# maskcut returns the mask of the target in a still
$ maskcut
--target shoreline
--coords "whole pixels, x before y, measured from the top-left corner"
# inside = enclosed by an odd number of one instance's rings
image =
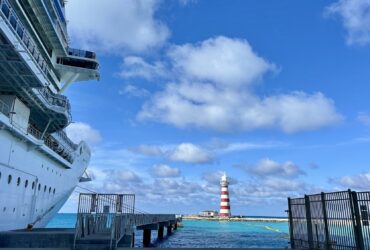
[[[254,217],[232,217],[228,218],[212,217],[206,217],[194,215],[183,215],[182,218],[184,220],[198,220],[217,221],[228,221],[247,222],[288,222],[288,218],[274,218]]]

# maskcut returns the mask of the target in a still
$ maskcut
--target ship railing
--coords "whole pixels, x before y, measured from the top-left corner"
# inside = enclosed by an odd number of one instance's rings
[[[48,73],[49,68],[43,57],[37,47],[35,41],[31,38],[30,34],[26,31],[25,27],[20,20],[11,6],[8,0],[0,0],[0,7],[1,11],[0,12],[7,24],[11,28],[32,57],[36,64],[44,75],[46,78]]]
[[[10,110],[10,106],[5,103],[1,100],[0,101],[0,112],[7,116],[8,118],[9,116]]]
[[[96,59],[96,53],[94,52],[78,49],[72,48],[68,48],[68,55],[72,56],[85,58],[90,59]]]
[[[74,158],[74,154],[73,153],[77,147],[78,146],[72,143],[68,137],[66,136],[67,140],[65,142],[63,138],[63,137],[58,138],[58,139],[54,136],[46,133],[42,139],[43,133],[36,128],[36,127],[31,124],[29,124],[27,131],[28,133],[34,137],[39,140],[43,140],[44,144],[49,148],[66,160],[71,163],[73,163]]]
[[[69,118],[70,122],[72,120],[71,111],[71,107],[69,101],[67,97],[59,94],[55,94],[50,91],[47,87],[43,87],[43,88],[38,89],[38,91],[46,102],[51,105],[54,106],[56,106],[63,109],[63,111],[67,111]]]

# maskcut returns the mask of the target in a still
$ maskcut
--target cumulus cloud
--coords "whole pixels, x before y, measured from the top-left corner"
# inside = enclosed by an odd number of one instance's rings
[[[93,0],[70,0],[67,5],[67,17],[70,21],[68,27],[73,40],[76,40],[79,45],[85,47],[111,53],[120,54],[124,51],[130,51],[141,52],[151,48],[160,46],[165,42],[168,37],[170,32],[166,25],[155,18],[155,13],[160,2],[156,0],[111,0],[108,5],[105,1]]]
[[[144,97],[149,95],[150,94],[149,91],[143,88],[141,88],[131,84],[129,84],[119,91],[120,96],[121,95],[127,95],[135,97]]]
[[[168,158],[174,161],[182,161],[187,163],[198,164],[203,164],[212,162],[213,160],[211,156],[208,152],[196,145],[189,143],[184,143],[177,145],[175,149],[171,152],[169,154]]]
[[[123,78],[128,79],[128,78],[139,77],[149,80],[150,80],[157,77],[164,77],[168,74],[165,66],[162,62],[158,61],[157,61],[152,64],[151,64],[147,62],[141,57],[133,56],[128,56],[130,57],[125,57],[123,61],[122,69],[119,75]]]
[[[334,183],[338,184],[344,188],[348,189],[349,188],[360,190],[366,190],[370,189],[370,172],[364,172],[366,173],[362,173],[355,175],[349,176],[344,176],[340,178],[332,180]]]
[[[222,171],[218,171],[214,172],[206,172],[202,174],[202,179],[208,183],[206,184],[213,185],[219,186],[220,184],[221,177],[223,176],[224,172]],[[238,181],[236,178],[228,176],[228,180],[230,185],[233,185],[238,183]]]
[[[173,168],[167,165],[163,164],[156,164],[158,165],[154,165],[151,170],[152,171],[152,175],[155,177],[163,178],[178,177],[180,176],[180,170],[177,168]]]
[[[130,148],[130,149],[132,152],[148,156],[158,156],[163,155],[164,152],[163,151],[160,146],[154,145],[148,145],[142,144],[136,147]]]
[[[340,0],[327,7],[326,12],[329,15],[335,15],[339,16],[342,20],[343,25],[347,33],[347,42],[350,46],[354,44],[365,45],[370,42],[370,10],[369,12],[370,4],[370,0]]]
[[[154,94],[150,101],[146,102],[138,116],[138,120],[151,120],[164,122],[180,128],[196,127],[221,131],[248,131],[263,128],[276,128],[288,133],[317,129],[339,123],[344,118],[336,111],[334,102],[319,92],[311,94],[297,91],[286,94],[260,97],[253,92],[253,85],[268,72],[274,71],[275,66],[256,54],[246,40],[234,39],[223,37],[216,37],[195,45],[189,44],[173,47],[168,54],[173,66],[174,74],[178,79],[167,84],[163,91]]]
[[[196,81],[208,81],[215,82],[222,85],[229,86],[239,86],[244,84],[248,85],[255,82],[257,79],[261,78],[264,73],[275,69],[275,66],[256,54],[246,40],[232,39],[221,36],[215,38],[206,40],[198,44],[187,44],[179,46],[174,46],[168,53],[176,70],[187,77]]]
[[[359,121],[363,124],[367,126],[370,126],[370,116],[367,114],[363,112],[359,112],[357,117],[358,121]]]
[[[304,173],[297,165],[290,161],[288,161],[281,163],[272,160],[268,158],[264,158],[266,159],[261,159],[260,161],[253,165],[248,166],[242,165],[238,166],[245,170],[249,173],[256,176],[261,177],[273,176],[284,177],[297,177],[300,175],[304,174]]]
[[[147,145],[143,144],[136,147],[131,148],[130,150],[135,153],[140,154],[147,156],[160,156],[166,159],[173,161],[178,161],[193,164],[204,164],[213,162],[213,157],[210,151],[201,146],[190,143],[182,143],[175,145],[161,145],[163,146],[155,145]]]
[[[84,141],[89,144],[92,145],[97,145],[102,139],[101,135],[100,135],[99,131],[93,128],[88,124],[81,122],[74,122],[76,123],[72,123],[66,128],[66,132],[69,138],[75,143],[79,143],[80,141]]]

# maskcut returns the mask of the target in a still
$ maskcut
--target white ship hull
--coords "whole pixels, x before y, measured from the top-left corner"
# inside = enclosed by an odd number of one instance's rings
[[[61,164],[57,162],[30,145],[29,142],[22,140],[6,129],[0,129],[0,136],[0,217],[0,231],[2,231],[26,228],[28,224],[32,224],[36,227],[45,227],[66,201],[77,185],[89,162],[90,155],[87,151],[77,155],[72,165],[71,169],[67,169]],[[83,144],[77,148],[78,154]]]

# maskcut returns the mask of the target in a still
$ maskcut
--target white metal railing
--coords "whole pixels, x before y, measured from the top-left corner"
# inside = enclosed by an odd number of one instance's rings
[[[5,103],[4,102],[0,100],[0,112],[9,117],[10,110],[10,106]]]
[[[72,153],[76,150],[77,146],[77,145],[73,144],[67,136],[59,136],[59,137],[48,134],[45,134],[43,138],[42,137],[42,132],[37,129],[37,128],[30,124],[29,125],[27,131],[28,133],[34,137],[39,140],[43,140],[44,144],[49,148],[66,160],[71,163],[73,163],[74,158],[74,154]]]
[[[8,25],[13,31],[27,50],[46,78],[48,73],[49,68],[46,62],[37,47],[35,41],[31,38],[30,34],[26,31],[25,27],[20,20],[11,6],[8,0],[0,0],[0,13]]]
[[[52,93],[47,87],[42,87],[44,88],[37,89],[37,90],[41,95],[43,98],[49,105],[56,106],[62,109],[62,111],[66,111],[67,112],[69,121],[73,120],[72,119],[71,111],[71,107],[69,101],[67,97],[63,95],[57,94]]]

